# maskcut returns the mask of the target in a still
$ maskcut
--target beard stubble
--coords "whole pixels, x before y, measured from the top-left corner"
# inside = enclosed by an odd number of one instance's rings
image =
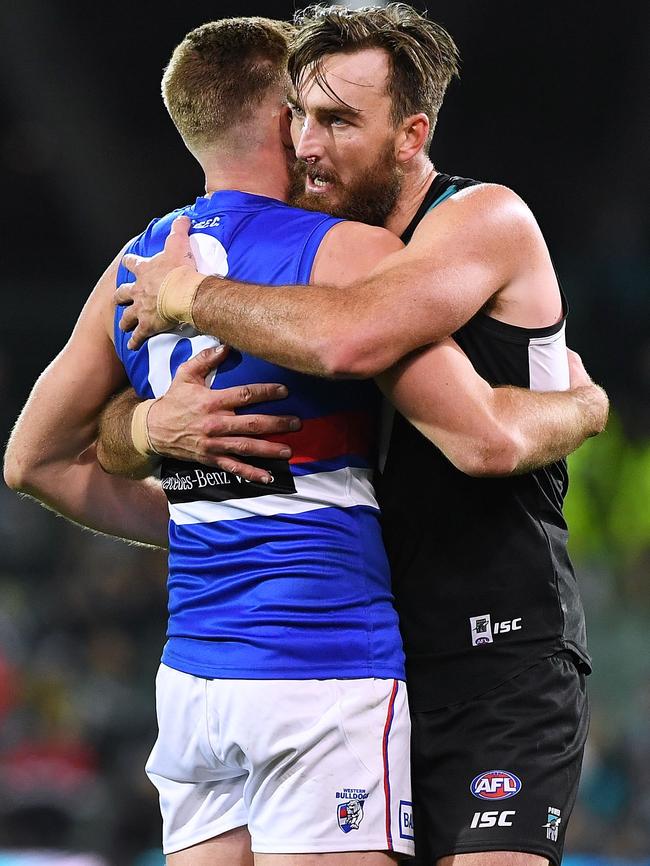
[[[305,191],[305,179],[310,167],[302,159],[295,162],[292,169],[289,193],[289,204],[307,210],[323,212],[339,218],[362,222],[374,226],[384,226],[388,217],[395,207],[401,188],[402,172],[395,159],[392,142],[387,142],[375,161],[363,174],[344,185],[331,173],[326,173],[327,179],[333,182],[337,194],[334,202],[328,196]]]

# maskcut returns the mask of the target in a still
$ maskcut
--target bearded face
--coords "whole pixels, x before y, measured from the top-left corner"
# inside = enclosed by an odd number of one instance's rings
[[[392,141],[386,141],[372,161],[367,166],[357,165],[344,181],[335,169],[326,167],[317,159],[312,159],[307,162],[299,159],[293,165],[289,200],[292,205],[309,210],[325,212],[334,216],[377,226],[383,226],[394,208],[401,190],[402,172],[395,158]],[[311,181],[312,190],[306,188],[307,178]],[[319,186],[322,191],[311,191]]]

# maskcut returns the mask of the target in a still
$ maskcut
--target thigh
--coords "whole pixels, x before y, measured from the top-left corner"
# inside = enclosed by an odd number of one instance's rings
[[[494,859],[464,861],[458,855],[511,851],[513,856],[532,855],[557,865],[561,858],[566,827],[576,796],[589,717],[583,676],[566,652],[542,661],[478,698],[437,711],[413,714],[412,766],[417,840],[416,865],[429,866],[439,860],[448,863],[493,863]]]
[[[410,722],[404,682],[369,678],[356,680],[280,681],[254,684],[247,741],[254,744],[247,752],[251,767],[244,791],[253,850],[256,855],[296,855],[298,859],[285,862],[302,862],[306,855],[320,855],[309,862],[324,862],[322,856],[338,857],[346,852],[388,852],[413,853],[413,840],[409,758]],[[358,859],[366,854],[355,854],[351,862],[365,862]]]
[[[254,866],[393,866],[397,861],[397,856],[378,852],[355,852],[351,853],[330,853],[291,855],[255,854]]]
[[[435,866],[548,866],[549,862],[546,857],[520,852],[493,851],[489,852],[451,855],[438,860]]]
[[[250,836],[246,827],[239,827],[210,840],[205,841],[169,855],[165,858],[167,866],[254,866]]]

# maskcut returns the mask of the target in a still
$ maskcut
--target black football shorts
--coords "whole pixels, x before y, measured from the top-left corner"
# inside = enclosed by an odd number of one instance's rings
[[[418,866],[435,866],[436,860],[445,855],[496,850],[526,852],[546,857],[559,866],[567,824],[575,801],[589,720],[584,673],[577,667],[571,654],[563,652],[545,659],[479,697],[437,710],[412,713],[412,774],[416,855],[414,863]]]

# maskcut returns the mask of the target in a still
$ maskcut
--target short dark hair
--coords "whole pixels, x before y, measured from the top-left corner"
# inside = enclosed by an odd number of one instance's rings
[[[289,57],[288,68],[293,84],[297,87],[304,72],[311,68],[316,79],[323,85],[322,61],[324,56],[336,53],[350,53],[367,48],[380,48],[387,52],[391,66],[388,82],[388,93],[392,99],[391,118],[395,127],[407,116],[423,112],[429,117],[432,135],[447,86],[453,77],[458,75],[460,56],[453,39],[445,29],[405,3],[389,3],[384,7],[367,7],[352,9],[339,5],[325,6],[315,4],[296,14],[295,22],[298,28]]]
[[[162,94],[167,109],[181,136],[190,145],[207,145],[233,128],[233,120],[262,102],[271,89],[284,82],[290,40],[295,29],[290,23],[258,17],[224,19],[204,24],[188,33],[174,51],[162,77]]]

